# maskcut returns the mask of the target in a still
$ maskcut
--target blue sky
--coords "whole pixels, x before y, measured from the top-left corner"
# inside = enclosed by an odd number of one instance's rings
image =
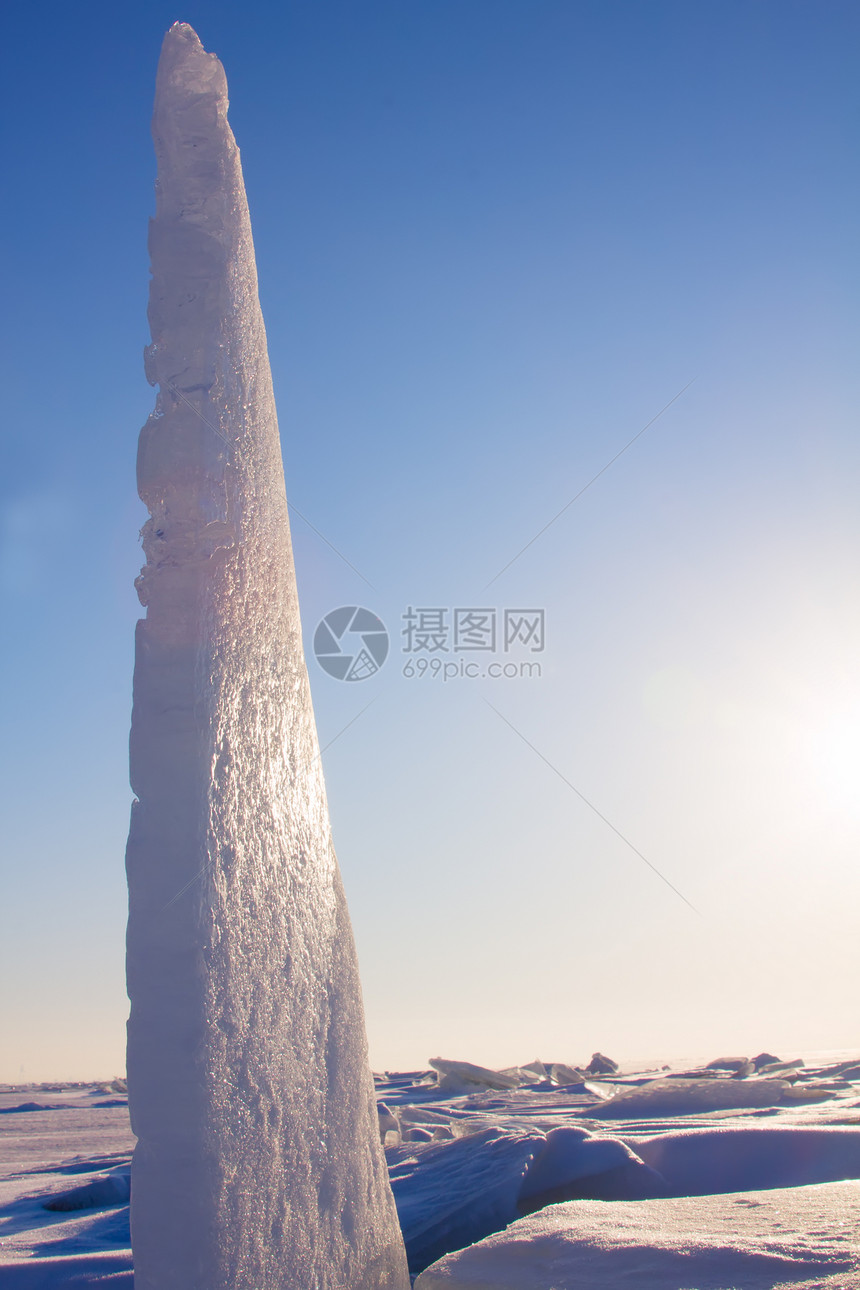
[[[137,434],[154,401],[142,369],[154,163],[148,129],[160,37],[175,19],[189,21],[225,65],[249,198],[291,501],[346,561],[294,513],[293,530],[307,650],[320,617],[340,605],[365,604],[387,623],[393,647],[378,676],[344,685],[310,667],[333,821],[362,964],[372,1061],[378,1066],[418,1065],[437,1053],[500,1065],[537,1056],[579,1062],[598,1047],[621,1056],[856,1045],[860,646],[857,389],[857,6],[845,3],[578,3],[573,0],[448,0],[249,4],[50,5],[5,16],[4,128],[4,468],[0,477],[3,853],[1,935],[3,1079],[108,1076],[123,1066],[124,844],[128,818],[127,742],[142,507],[133,486]],[[480,680],[403,677],[402,614],[409,607],[543,608],[547,630],[539,678]],[[685,393],[488,589],[492,578],[690,381]],[[572,785],[697,908],[695,914],[568,785]]]

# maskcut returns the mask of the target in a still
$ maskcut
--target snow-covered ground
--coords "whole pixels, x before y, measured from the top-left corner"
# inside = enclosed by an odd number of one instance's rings
[[[587,1200],[554,1205],[512,1224],[506,1231],[438,1262],[416,1279],[416,1290],[563,1290],[610,1290],[629,1285],[649,1290],[775,1290],[804,1285],[841,1290],[860,1285],[857,1250],[860,1227],[860,1182],[844,1182],[783,1190],[750,1192],[697,1199],[651,1200],[613,1204]]]
[[[7,1290],[52,1290],[53,1286],[133,1285],[129,1244],[127,1180],[133,1143],[125,1095],[108,1085],[28,1087],[0,1089],[0,1284]],[[69,1209],[45,1209],[51,1203],[69,1204]],[[96,1183],[89,1197],[80,1190]]]
[[[798,1065],[728,1060],[721,1069],[594,1071],[540,1062],[502,1072],[437,1059],[429,1071],[376,1075],[380,1130],[416,1290],[573,1290],[638,1285],[654,1290],[745,1290],[860,1287],[860,1060],[860,1054],[838,1062]],[[122,1085],[0,1088],[0,1290],[51,1290],[60,1286],[133,1286],[128,1220],[128,1167],[133,1144]]]

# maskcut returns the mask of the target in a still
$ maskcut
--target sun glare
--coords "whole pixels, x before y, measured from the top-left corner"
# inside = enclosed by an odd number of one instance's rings
[[[835,715],[811,737],[809,748],[811,767],[816,783],[830,805],[860,815],[860,723],[860,705],[855,705],[849,709]]]

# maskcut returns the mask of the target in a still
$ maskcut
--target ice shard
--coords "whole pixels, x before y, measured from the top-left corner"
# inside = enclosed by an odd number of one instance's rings
[[[379,1141],[354,946],[332,842],[302,644],[279,438],[240,159],[228,121],[224,69],[187,24],[176,24],[165,37],[158,72],[153,128],[158,164],[156,215],[150,226],[152,273],[147,376],[159,388],[155,409],[140,434],[137,486],[150,514],[143,531],[145,564],[137,584],[146,612],[137,629],[131,747],[132,816],[127,854],[130,906],[127,944],[129,1101],[137,1145],[133,1161],[132,1236],[137,1290],[408,1290],[405,1256]]]

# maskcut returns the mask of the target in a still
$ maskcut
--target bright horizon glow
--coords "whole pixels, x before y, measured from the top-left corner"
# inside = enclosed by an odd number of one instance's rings
[[[841,0],[811,5],[576,0],[439,0],[432,6],[226,4],[117,10],[97,0],[81,12],[49,3],[36,41],[24,10],[7,18],[6,164],[17,199],[1,211],[8,256],[4,343],[7,449],[0,493],[3,712],[0,1081],[108,1078],[124,1069],[125,843],[130,802],[127,759],[141,507],[133,483],[137,435],[155,400],[142,372],[154,160],[148,130],[160,38],[180,16],[224,62],[248,192],[283,444],[305,641],[334,831],[359,953],[373,1066],[409,1070],[437,1054],[500,1067],[540,1057],[580,1063],[598,1048],[615,1058],[858,1049],[860,624],[858,481],[856,64],[860,11]],[[544,608],[547,634],[540,679],[438,682],[403,677],[402,616],[409,606]],[[392,648],[380,674],[350,686],[325,675],[311,654],[316,623],[339,605],[365,605],[387,624]],[[699,917],[563,782],[568,780],[700,913]],[[694,377],[694,383],[602,474],[603,467]]]

